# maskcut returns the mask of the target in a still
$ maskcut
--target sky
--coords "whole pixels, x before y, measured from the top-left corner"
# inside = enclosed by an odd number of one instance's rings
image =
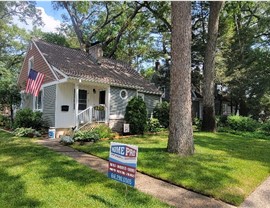
[[[62,8],[60,11],[53,10],[53,8],[51,4],[51,1],[37,1],[36,4],[36,8],[41,10],[42,13],[41,14],[42,19],[45,25],[43,27],[39,27],[41,28],[43,32],[56,32],[58,27],[60,27],[60,24],[62,20],[61,15],[65,12]],[[18,21],[18,20],[15,16],[14,21],[18,26],[18,27],[27,29],[28,30],[32,30],[33,27],[30,20],[26,21],[28,22],[28,26],[23,23]]]

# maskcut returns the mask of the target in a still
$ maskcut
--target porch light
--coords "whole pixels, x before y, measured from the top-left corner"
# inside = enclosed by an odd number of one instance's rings
[[[93,93],[96,94],[96,89],[93,89]]]

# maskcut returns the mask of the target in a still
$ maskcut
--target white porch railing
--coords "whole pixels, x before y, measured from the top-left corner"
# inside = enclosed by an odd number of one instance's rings
[[[90,106],[84,110],[79,113],[78,114],[76,120],[77,118],[77,129],[80,129],[88,124],[95,122],[99,123],[100,122],[107,122],[107,107],[104,105],[101,105],[97,106]]]

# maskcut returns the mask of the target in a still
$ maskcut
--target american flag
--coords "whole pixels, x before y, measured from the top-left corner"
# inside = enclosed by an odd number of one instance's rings
[[[32,69],[30,69],[30,72],[28,77],[26,89],[26,93],[30,93],[34,95],[34,96],[38,96],[40,89],[42,83],[44,79],[44,74],[43,74]]]

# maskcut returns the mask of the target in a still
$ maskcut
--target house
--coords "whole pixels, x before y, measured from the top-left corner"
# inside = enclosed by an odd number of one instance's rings
[[[170,72],[171,64],[169,63],[164,64],[166,65],[161,66],[159,61],[156,61],[154,70],[156,70],[151,79],[151,81],[163,92],[162,96],[162,100],[165,101],[169,102],[170,100]],[[216,86],[215,89],[215,111],[216,115],[233,115],[235,111],[235,107],[231,102],[231,98],[229,98],[226,94],[224,90],[222,93],[220,86]],[[203,97],[201,93],[201,90],[199,89],[192,83],[191,86],[192,111],[192,118],[193,120],[197,118],[202,120],[203,116]]]
[[[161,92],[152,84],[142,77],[139,73],[123,62],[103,57],[103,53],[100,46],[91,47],[89,53],[79,50],[65,47],[46,42],[42,40],[33,38],[30,42],[21,70],[18,80],[18,84],[21,88],[22,100],[21,107],[43,112],[43,118],[47,122],[48,126],[56,128],[57,135],[61,134],[65,129],[73,127],[80,128],[85,125],[97,122],[102,122],[107,124],[115,131],[122,131],[124,121],[125,109],[129,100],[135,96],[141,96],[146,103],[148,115],[150,116],[156,104],[160,102]],[[44,74],[45,76],[39,95],[36,97],[25,93],[26,84],[30,68]]]

